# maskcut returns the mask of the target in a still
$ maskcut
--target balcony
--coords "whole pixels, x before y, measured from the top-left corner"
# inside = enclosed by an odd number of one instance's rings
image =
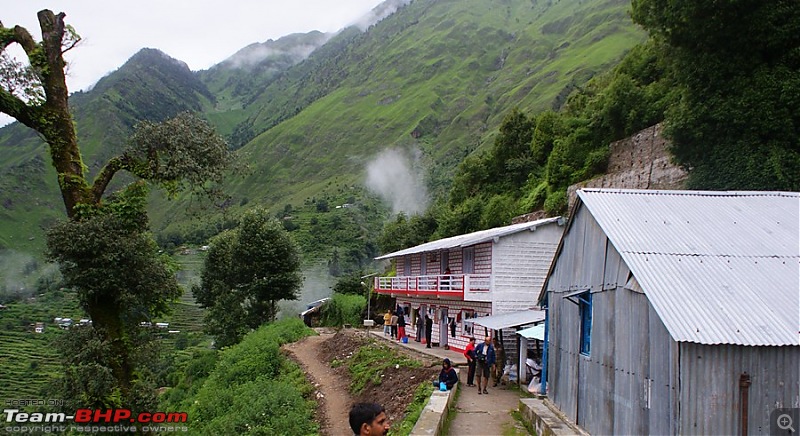
[[[491,276],[487,274],[450,274],[448,275],[384,277],[375,277],[374,290],[379,293],[394,295],[415,296],[413,295],[424,296],[449,297],[463,299],[464,292],[490,292]]]

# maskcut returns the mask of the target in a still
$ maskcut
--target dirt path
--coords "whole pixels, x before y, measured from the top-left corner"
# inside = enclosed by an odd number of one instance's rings
[[[456,408],[457,412],[455,419],[451,423],[449,434],[461,436],[472,435],[502,435],[505,429],[512,427],[518,427],[510,412],[518,409],[520,396],[517,392],[504,389],[500,387],[488,387],[489,395],[478,395],[476,387],[468,387],[464,384],[460,388],[461,390]],[[522,429],[523,434],[528,433]],[[467,380],[464,375],[463,380]]]
[[[317,398],[322,412],[317,414],[321,422],[321,434],[326,435],[336,436],[352,434],[348,422],[348,416],[352,401],[347,387],[340,377],[336,376],[333,370],[320,356],[320,345],[325,341],[333,337],[333,333],[322,332],[317,336],[308,337],[301,341],[289,344],[285,347],[305,369],[306,373],[313,381],[318,390]]]

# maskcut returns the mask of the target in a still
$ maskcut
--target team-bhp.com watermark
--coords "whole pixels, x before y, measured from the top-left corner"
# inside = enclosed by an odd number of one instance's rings
[[[96,433],[177,432],[188,432],[188,427],[181,425],[187,423],[188,415],[184,412],[150,412],[133,413],[128,409],[108,409],[104,410],[86,409],[77,409],[74,414],[70,414],[59,412],[24,412],[17,408],[4,408],[3,429],[9,433],[62,433],[68,431],[77,432]],[[32,405],[27,403],[18,405]]]

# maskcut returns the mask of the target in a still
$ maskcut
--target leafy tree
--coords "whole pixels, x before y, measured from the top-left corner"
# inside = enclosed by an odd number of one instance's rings
[[[90,183],[82,157],[69,104],[63,54],[77,45],[81,38],[64,20],[66,14],[43,10],[37,14],[43,40],[36,42],[28,30],[20,26],[8,28],[0,24],[0,110],[36,132],[46,141],[69,221],[57,225],[48,233],[48,257],[59,263],[66,283],[77,290],[80,303],[92,319],[98,341],[109,354],[100,359],[100,354],[83,352],[79,349],[68,350],[91,361],[83,363],[103,368],[112,381],[104,399],[92,394],[101,391],[84,385],[80,397],[86,406],[101,406],[109,403],[132,406],[138,403],[136,391],[142,373],[133,352],[135,328],[139,323],[164,312],[168,302],[180,294],[172,265],[160,256],[149,232],[145,208],[147,190],[143,179],[163,188],[172,195],[186,188],[210,188],[210,183],[220,181],[227,162],[227,146],[208,124],[187,113],[163,123],[142,123],[135,130],[126,149],[108,162]],[[124,170],[139,179],[117,195],[107,196],[108,187],[115,175]],[[5,51],[12,43],[20,46],[28,58],[28,65],[15,61]],[[68,363],[68,372],[75,368]]]
[[[206,314],[206,329],[208,333],[214,335],[218,348],[238,343],[246,333],[274,319],[277,300],[295,300],[302,282],[299,251],[295,243],[277,220],[271,217],[265,208],[257,208],[244,213],[238,228],[223,233],[212,239],[201,277],[201,284],[192,289],[198,303],[208,310]]]
[[[402,212],[397,215],[394,221],[386,224],[383,231],[378,239],[378,243],[383,253],[387,253],[418,245],[428,241],[438,228],[438,223],[433,211],[429,210],[425,215],[415,215],[409,218]]]
[[[367,308],[367,297],[363,295],[345,294],[334,292],[331,299],[321,307],[321,324],[325,326],[340,327],[345,324],[356,325],[361,324],[362,316],[364,316]]]
[[[361,295],[366,297],[368,288],[362,284],[363,271],[360,271],[352,273],[340,277],[333,287],[333,292],[339,294],[344,294]]]
[[[496,138],[487,166],[493,173],[500,186],[491,193],[499,193],[518,189],[525,183],[532,168],[531,140],[535,126],[535,120],[531,119],[517,108],[513,108],[505,117],[500,127],[500,133]]]
[[[666,133],[671,137],[676,160],[690,171],[690,187],[707,189],[737,189],[800,190],[800,55],[800,8],[795,0],[695,2],[677,2],[666,0],[633,0],[632,18],[647,29],[655,40],[661,42],[668,51],[669,73],[674,76],[681,100],[668,111]]]

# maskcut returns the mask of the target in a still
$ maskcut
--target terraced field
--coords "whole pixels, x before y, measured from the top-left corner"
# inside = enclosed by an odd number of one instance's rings
[[[59,332],[50,332],[43,334],[37,334],[30,332],[10,332],[4,331],[2,334],[3,338],[0,347],[0,399],[44,399],[43,389],[47,386],[51,379],[59,373],[59,367],[52,341]]]
[[[53,323],[54,317],[67,317],[77,320],[82,316],[74,293],[58,291],[52,293],[9,304],[7,309],[0,311],[0,399],[44,398],[42,391],[59,371],[59,366],[53,342],[62,332]],[[30,323],[45,322],[45,332],[41,334],[34,333]]]
[[[69,317],[76,321],[85,316],[79,307],[75,294],[67,291],[57,291],[29,299],[7,304],[8,308],[0,311],[0,400],[30,398],[45,399],[44,390],[53,379],[60,374],[61,370],[53,343],[62,332],[53,322],[54,317]],[[186,256],[178,256],[177,260],[184,268],[179,274],[179,280],[186,291],[179,301],[173,304],[173,313],[156,321],[170,323],[169,330],[177,330],[181,333],[164,335],[164,352],[182,354],[182,348],[194,345],[210,343],[210,338],[203,333],[203,310],[195,304],[190,288],[191,283],[199,279],[199,271],[202,264],[202,256],[194,253]],[[30,323],[45,322],[45,332],[41,334],[34,333]]]

